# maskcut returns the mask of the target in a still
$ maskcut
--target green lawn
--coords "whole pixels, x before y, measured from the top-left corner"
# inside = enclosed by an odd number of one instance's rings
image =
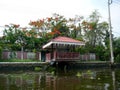
[[[18,59],[8,59],[6,60],[0,60],[0,62],[41,62],[39,60],[35,60],[25,59],[24,60]]]

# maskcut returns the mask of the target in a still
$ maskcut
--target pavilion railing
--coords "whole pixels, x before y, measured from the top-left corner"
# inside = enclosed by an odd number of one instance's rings
[[[75,52],[57,52],[56,55],[56,59],[68,59],[69,60],[80,59],[80,54]]]
[[[49,61],[47,62],[52,61],[57,61],[55,60],[60,61],[77,61],[75,60],[79,61],[80,60],[85,61],[92,60],[96,60],[96,55],[93,53],[81,54],[78,52],[54,52],[53,55],[53,59],[51,59],[51,53],[47,53],[46,56],[46,61]]]

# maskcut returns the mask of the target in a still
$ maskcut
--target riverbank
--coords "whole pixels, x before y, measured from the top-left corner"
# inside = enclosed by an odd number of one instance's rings
[[[104,62],[78,62],[74,63],[74,62],[71,63],[72,67],[77,68],[87,68],[85,69],[94,68],[119,68],[120,67],[120,63],[116,63],[112,64],[110,62],[106,62],[102,61]]]
[[[23,70],[35,70],[37,68],[41,68],[41,70],[43,70],[48,67],[49,63],[45,62],[0,62],[0,71],[9,71],[14,70],[12,71]]]
[[[11,70],[15,71],[20,70],[35,70],[36,68],[40,68],[42,70],[47,70],[45,69],[51,66],[54,66],[56,68],[67,69],[65,68],[74,69],[82,69],[97,68],[112,68],[110,67],[115,68],[120,68],[120,63],[116,63],[112,65],[108,62],[68,62],[70,63],[66,62],[60,62],[53,64],[55,65],[50,65],[50,63],[46,62],[0,62],[0,71],[7,71]]]

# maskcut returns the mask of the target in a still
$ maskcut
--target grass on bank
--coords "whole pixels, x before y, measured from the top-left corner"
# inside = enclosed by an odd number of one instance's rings
[[[111,61],[107,61],[95,60],[81,60],[83,61],[79,61],[79,63],[107,63]]]
[[[6,60],[0,59],[0,62],[41,62],[41,60],[36,60],[26,59],[20,60],[22,59],[4,59]],[[103,63],[107,62],[106,63],[111,61],[105,61],[95,60],[83,60],[81,61],[76,61],[79,63]]]
[[[4,59],[6,60],[0,59],[0,62],[41,62],[41,60],[37,60],[33,59],[35,60],[31,59],[22,59],[24,60],[20,59],[15,59],[17,58],[13,59]],[[110,63],[110,61],[106,61],[96,60],[79,60],[75,62],[80,63]]]
[[[36,60],[24,59],[23,60],[19,59],[10,59],[2,60],[1,58],[0,62],[40,62],[40,60]]]

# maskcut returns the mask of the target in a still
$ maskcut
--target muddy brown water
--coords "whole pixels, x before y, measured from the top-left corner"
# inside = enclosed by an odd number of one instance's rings
[[[96,68],[98,69],[89,69],[81,70],[83,69],[72,70],[64,71],[64,70],[53,72],[55,71],[49,72],[38,72],[30,71],[22,72],[24,71],[6,72],[0,72],[0,90],[120,90],[120,69],[115,69],[113,70],[108,68],[106,69]]]

